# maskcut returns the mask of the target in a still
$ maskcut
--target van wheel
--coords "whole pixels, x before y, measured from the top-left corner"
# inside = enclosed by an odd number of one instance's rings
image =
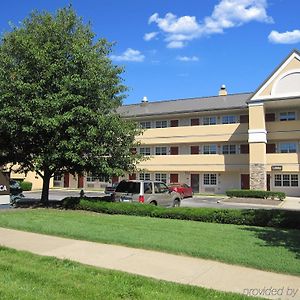
[[[173,207],[180,207],[180,200],[179,199],[175,199],[173,203]]]
[[[151,205],[157,206],[157,202],[155,201],[151,201],[150,204]]]

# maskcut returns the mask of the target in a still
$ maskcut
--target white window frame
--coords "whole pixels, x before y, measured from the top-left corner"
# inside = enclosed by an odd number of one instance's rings
[[[224,155],[228,155],[237,154],[237,145],[235,144],[224,144],[226,145],[222,145],[222,154]],[[226,149],[227,147],[227,151]]]
[[[206,155],[213,154],[217,154],[218,150],[217,145],[215,144],[206,144],[208,145],[203,145],[202,148],[202,153]],[[216,149],[213,149],[214,148]]]
[[[299,186],[299,175],[297,174],[291,174],[279,173],[281,174],[276,173],[278,174],[274,174],[274,187],[281,187],[298,188]]]
[[[149,147],[140,147],[139,150],[140,155],[149,156],[151,155],[151,148]]]
[[[166,120],[159,120],[155,122],[155,128],[167,128],[168,126],[168,121]]]
[[[235,115],[224,115],[226,116],[222,116],[222,124],[233,124],[237,123],[237,116]]]
[[[208,117],[203,117],[202,122],[202,124],[207,126],[208,125],[216,125],[217,123],[217,117],[215,116],[206,116]],[[213,120],[215,121],[212,121]]]
[[[215,173],[204,173],[203,176],[203,185],[206,186],[217,186],[217,174]]]
[[[167,183],[167,174],[165,173],[155,173],[155,179],[156,181],[160,181],[166,183]]]
[[[152,128],[152,126],[151,121],[141,121],[140,123],[140,127],[144,129],[148,129]]]
[[[282,121],[291,121],[296,120],[296,112],[292,111],[288,111],[290,112],[280,112],[279,116],[279,120]]]
[[[152,180],[151,179],[151,177],[150,173],[139,173],[139,180],[148,181]]]
[[[168,154],[168,150],[167,147],[163,146],[157,146],[159,147],[155,147],[155,155],[166,155]]]
[[[62,181],[63,179],[63,175],[61,174],[54,174],[53,180],[56,181]]]
[[[279,153],[296,153],[298,152],[297,143],[298,142],[282,142],[280,143],[279,144]],[[295,151],[291,151],[291,149],[294,149],[289,146],[294,145],[295,147]]]
[[[98,179],[99,178],[92,173],[90,172],[88,173],[87,173],[86,177],[86,181],[89,182],[96,182]]]

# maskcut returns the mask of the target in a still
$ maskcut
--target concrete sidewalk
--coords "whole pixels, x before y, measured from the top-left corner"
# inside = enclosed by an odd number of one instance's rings
[[[300,277],[267,272],[249,268],[231,265],[214,261],[170,254],[153,251],[132,248],[63,238],[8,229],[0,228],[0,245],[8,247],[31,252],[36,254],[55,257],[63,259],[68,259],[89,265],[110,269],[118,270],[163,280],[192,285],[224,291],[228,291],[273,299],[300,299]]]

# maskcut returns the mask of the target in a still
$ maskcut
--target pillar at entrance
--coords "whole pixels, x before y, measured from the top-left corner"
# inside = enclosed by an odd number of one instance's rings
[[[249,103],[249,128],[248,132],[249,152],[249,160],[250,182],[250,189],[261,190],[267,190],[266,160],[266,145],[267,141],[266,136],[265,115],[263,103]]]

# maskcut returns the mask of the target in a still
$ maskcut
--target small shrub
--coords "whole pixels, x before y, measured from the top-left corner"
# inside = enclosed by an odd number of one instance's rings
[[[266,191],[260,190],[227,190],[226,193],[227,196],[232,197],[251,198],[256,198],[269,199],[267,198],[283,200],[286,196],[285,193],[281,192]]]
[[[21,187],[23,191],[31,191],[32,189],[32,183],[27,181],[21,181],[20,183],[20,187]]]

